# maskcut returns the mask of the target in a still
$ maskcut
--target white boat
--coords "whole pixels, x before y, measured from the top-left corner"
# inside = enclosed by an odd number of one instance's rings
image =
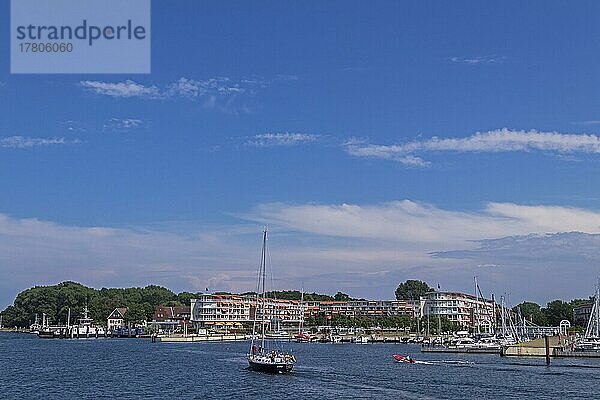
[[[476,340],[470,337],[459,337],[457,338],[453,338],[450,342],[448,346],[448,348],[455,349],[460,349],[471,348],[476,346]]]
[[[265,335],[267,339],[272,339],[287,340],[291,339],[291,337],[289,333],[285,331],[281,330],[280,331],[270,332],[266,333]]]
[[[89,311],[87,306],[85,306],[83,314],[83,318],[80,318],[78,324],[74,325],[69,328],[71,338],[85,338],[100,337],[104,337],[106,333],[105,329],[101,326],[95,325],[94,326],[93,321],[89,316]]]
[[[368,344],[370,341],[368,336],[359,336],[354,339],[354,343],[361,344]]]
[[[41,329],[42,329],[42,325],[39,322],[38,318],[38,314],[35,314],[35,319],[34,323],[30,325],[30,329],[29,333],[38,335]]]

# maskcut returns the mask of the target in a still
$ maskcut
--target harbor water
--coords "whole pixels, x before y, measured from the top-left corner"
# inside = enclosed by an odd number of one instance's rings
[[[189,343],[156,343],[143,339],[129,339],[43,340],[32,335],[0,333],[0,399],[133,399],[138,398],[153,399],[177,398],[182,399],[338,399],[342,398],[363,399],[589,399],[600,396],[597,383],[600,378],[600,359],[553,359],[550,367],[546,366],[543,359],[502,358],[496,355],[420,353],[419,345],[399,344],[358,344],[282,343],[283,348],[292,350],[298,359],[298,364],[291,375],[271,375],[249,371],[245,357],[249,342]],[[393,354],[409,355],[422,363],[415,364],[397,363],[392,358]]]

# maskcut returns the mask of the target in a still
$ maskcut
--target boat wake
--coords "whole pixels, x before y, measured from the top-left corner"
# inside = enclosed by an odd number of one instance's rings
[[[431,363],[436,364],[441,364],[468,365],[473,365],[476,363],[471,361],[451,360],[433,360],[435,361],[431,361]]]

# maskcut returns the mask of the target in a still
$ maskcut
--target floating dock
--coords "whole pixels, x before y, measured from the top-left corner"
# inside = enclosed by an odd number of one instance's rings
[[[553,336],[549,337],[541,338],[518,343],[513,345],[503,346],[501,354],[502,356],[531,357],[556,357],[567,352],[571,353],[572,344],[570,338],[563,336]]]

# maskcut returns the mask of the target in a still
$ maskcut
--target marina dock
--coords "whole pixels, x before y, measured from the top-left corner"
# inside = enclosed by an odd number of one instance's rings
[[[424,345],[421,349],[421,353],[461,353],[484,354],[500,354],[501,350],[498,348],[481,348],[473,347],[455,348],[451,348],[440,346],[435,346],[429,347]]]
[[[244,340],[246,339],[245,335],[235,334],[224,334],[222,335],[191,335],[187,336],[181,335],[161,336],[157,337],[160,342],[170,343],[193,342],[209,342],[232,341]]]
[[[570,352],[569,348],[571,345],[567,337],[561,336],[551,336],[553,337],[542,338],[526,341],[503,347],[501,353],[502,356],[511,357],[509,356],[524,357],[545,357],[548,355],[551,357],[555,357],[560,353]]]

